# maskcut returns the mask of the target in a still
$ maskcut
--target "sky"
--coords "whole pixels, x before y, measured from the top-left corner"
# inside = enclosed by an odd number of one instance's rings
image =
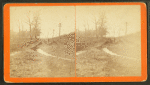
[[[29,25],[25,22],[28,22],[28,16],[31,20],[32,22],[34,15],[34,14],[38,12],[40,16],[40,27],[42,34],[41,32],[40,38],[44,38],[51,37],[53,36],[53,30],[54,28],[54,37],[59,36],[59,28],[58,24],[61,23],[61,35],[70,33],[75,31],[75,25],[76,25],[76,29],[80,29],[78,30],[83,31],[85,30],[84,25],[87,27],[87,23],[89,25],[89,29],[95,29],[95,25],[94,20],[98,21],[98,19],[102,17],[102,13],[105,17],[105,26],[107,27],[108,31],[109,32],[107,36],[119,36],[119,31],[120,33],[120,35],[124,35],[126,27],[127,27],[127,34],[128,34],[140,31],[141,29],[141,21],[140,6],[138,5],[117,5],[119,6],[112,5],[106,6],[102,5],[100,6],[76,6],[76,10],[75,11],[75,6],[36,6],[16,7],[10,7],[10,29],[17,32],[19,31],[19,26],[20,24],[20,29],[29,31]],[[75,15],[76,17],[76,24],[75,22]],[[127,22],[127,26],[126,24]]]
[[[67,34],[71,32],[75,32],[75,7],[73,6],[40,6],[42,7],[38,6],[34,7],[29,6],[27,7],[11,7],[10,10],[10,29],[17,32],[19,31],[19,22],[20,24],[20,29],[22,29],[22,23],[23,25],[23,30],[28,31],[30,30],[28,29],[30,29],[28,24],[25,23],[28,21],[28,17],[26,16],[29,16],[32,22],[35,13],[39,13],[40,20],[38,21],[40,21],[40,25],[41,33],[40,38],[44,38],[51,37],[53,36],[53,30],[54,28],[54,37],[59,36],[59,23],[61,23],[61,31],[60,35]]]
[[[119,5],[117,6],[113,5],[109,6],[111,5],[107,6],[77,6],[76,9],[76,15],[77,29],[81,30],[79,31],[84,31],[85,29],[84,24],[89,24],[89,29],[95,29],[95,18],[97,22],[104,14],[104,21],[106,22],[104,26],[108,29],[108,33],[109,32],[107,36],[113,36],[117,37],[117,36],[125,35],[126,26],[127,28],[127,34],[129,34],[137,32],[141,30],[141,21],[140,6],[138,5]],[[119,34],[120,31],[120,35]],[[127,22],[127,25],[126,24]]]

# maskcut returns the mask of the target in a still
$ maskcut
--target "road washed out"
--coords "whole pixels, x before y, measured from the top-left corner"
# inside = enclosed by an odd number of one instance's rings
[[[134,60],[139,60],[141,59],[132,58],[125,56],[119,55],[115,53],[114,53],[106,48],[103,48],[103,52],[104,51],[109,54],[111,55],[118,56],[124,58],[126,58]]]
[[[87,51],[80,51],[76,52],[76,55],[79,55],[86,52]]]
[[[52,55],[47,53],[40,49],[37,49],[37,53],[38,52],[44,55],[48,56],[55,57],[59,59],[68,60],[70,61],[74,59],[63,58],[55,56]]]
[[[12,56],[13,56],[17,54],[18,53],[20,52],[18,51],[16,52],[14,52],[9,55]]]

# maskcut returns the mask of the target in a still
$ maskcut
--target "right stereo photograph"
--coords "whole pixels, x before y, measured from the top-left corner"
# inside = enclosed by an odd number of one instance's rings
[[[141,11],[140,6],[136,5],[113,5],[109,6],[76,6],[76,76],[79,77],[114,77],[133,76],[141,76]]]

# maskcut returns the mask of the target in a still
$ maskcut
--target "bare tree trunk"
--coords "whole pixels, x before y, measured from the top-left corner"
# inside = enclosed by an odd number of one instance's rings
[[[98,34],[97,27],[97,23],[95,21],[95,26],[96,32],[96,36],[98,39]]]

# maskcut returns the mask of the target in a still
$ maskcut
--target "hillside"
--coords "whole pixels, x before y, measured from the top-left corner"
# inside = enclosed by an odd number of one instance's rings
[[[78,77],[105,77],[122,76],[141,76],[141,47],[140,45],[141,41],[140,37],[140,33],[135,33],[129,35],[115,38],[115,42],[113,42],[114,37],[110,38],[107,38],[103,40],[99,41],[97,40],[99,44],[101,43],[101,45],[98,46],[94,45],[90,48],[80,52],[82,53],[77,53],[76,57],[77,59],[76,69],[76,73]],[[105,51],[104,49],[107,49],[114,54],[116,54],[117,55],[113,55]]]
[[[116,41],[116,43],[109,44],[108,49],[114,52],[115,53],[119,54],[120,55],[131,57],[138,58],[136,57],[140,58],[141,56],[141,36],[140,32],[136,32],[138,33],[131,34],[129,35],[116,38],[117,43]]]

